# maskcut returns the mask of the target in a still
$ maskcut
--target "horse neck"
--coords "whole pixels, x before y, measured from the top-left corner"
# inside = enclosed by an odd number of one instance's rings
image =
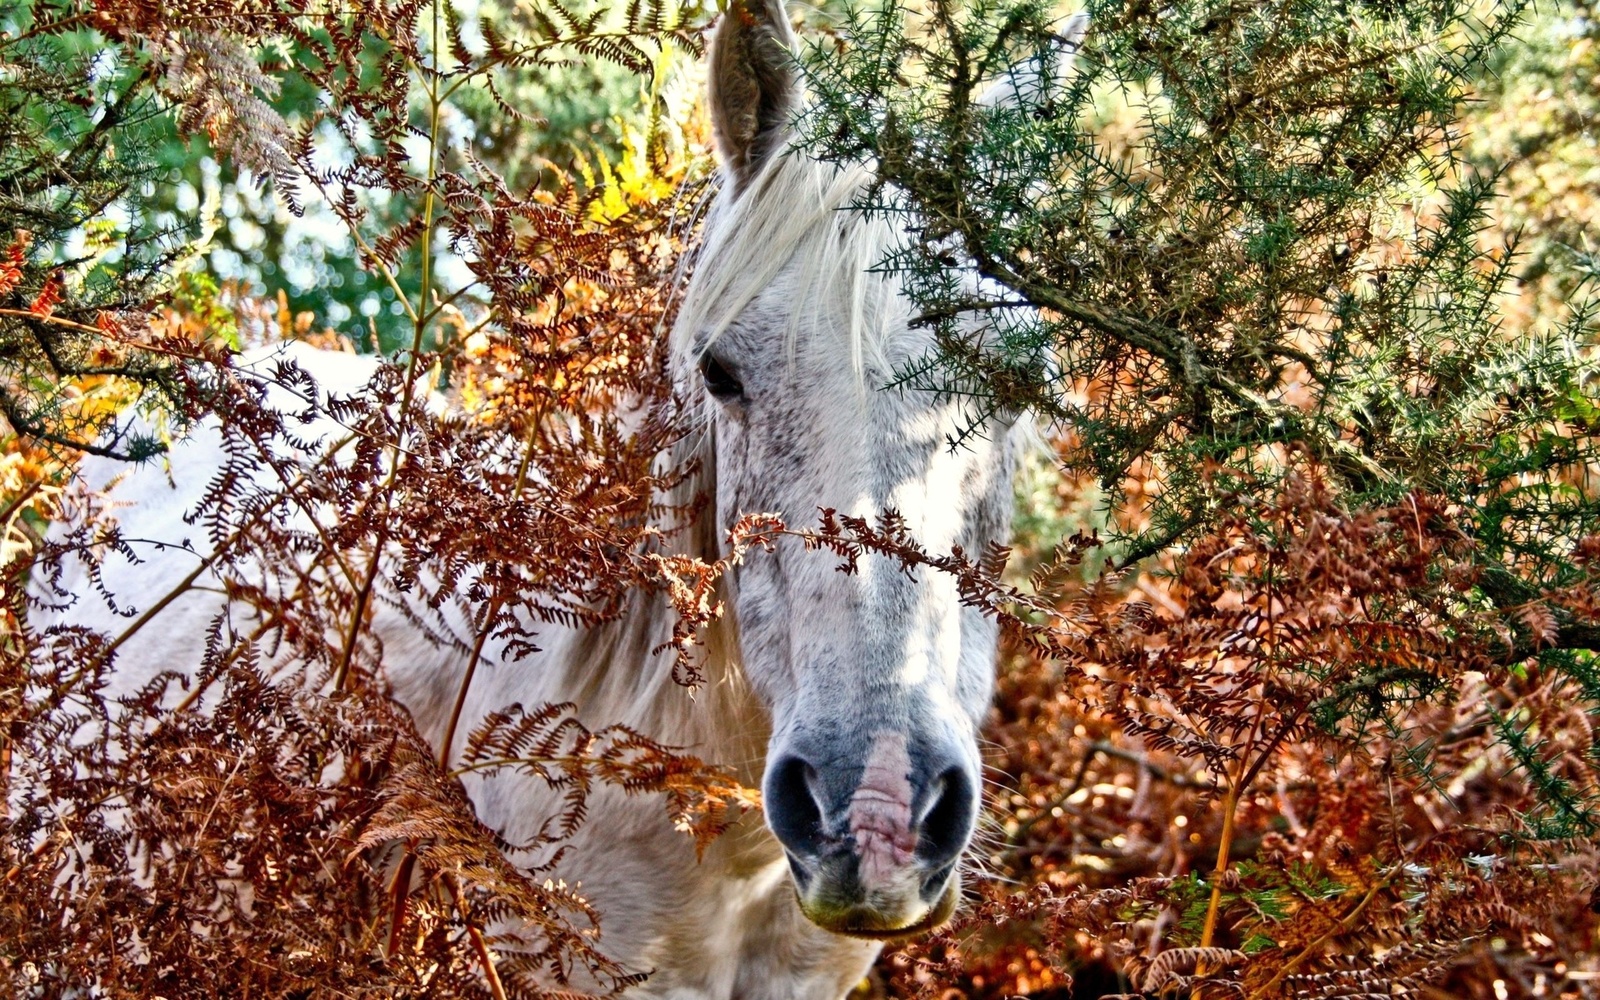
[[[691,688],[674,679],[671,639],[678,617],[663,593],[637,588],[627,595],[622,614],[613,621],[571,633],[568,641],[547,647],[555,662],[547,664],[559,682],[551,700],[573,701],[584,721],[595,724],[623,723],[651,738],[680,748],[707,761],[731,767],[746,784],[759,783],[770,724],[768,714],[750,689],[739,661],[737,627],[725,583],[719,583],[716,598],[725,612],[702,631],[694,657],[703,681]],[[669,509],[691,509],[697,497],[714,496],[714,442],[707,433],[690,437],[668,457],[675,467],[689,466],[694,470],[664,498]],[[712,561],[720,555],[716,517],[704,510],[694,523],[671,535],[672,553]]]

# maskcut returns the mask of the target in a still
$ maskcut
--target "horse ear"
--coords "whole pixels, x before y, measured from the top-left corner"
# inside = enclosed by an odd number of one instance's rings
[[[1013,106],[1028,110],[1045,107],[1071,73],[1076,55],[1080,49],[1089,24],[1088,14],[1078,13],[1064,20],[1052,29],[1049,45],[1051,51],[1048,57],[1042,53],[1007,71],[979,97],[978,104],[989,107]]]
[[[737,191],[757,172],[765,160],[783,145],[790,116],[800,95],[795,63],[796,42],[782,0],[730,0],[712,40],[709,75],[709,100],[716,147]]]

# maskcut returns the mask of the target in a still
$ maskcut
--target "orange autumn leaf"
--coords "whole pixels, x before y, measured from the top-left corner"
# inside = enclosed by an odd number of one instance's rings
[[[6,295],[15,288],[22,278],[22,266],[25,260],[26,252],[32,241],[32,234],[28,230],[18,229],[9,245],[0,256],[0,295]]]
[[[49,277],[34,300],[29,304],[29,311],[42,318],[51,315],[55,308],[63,299],[63,284],[59,272],[54,272]]]

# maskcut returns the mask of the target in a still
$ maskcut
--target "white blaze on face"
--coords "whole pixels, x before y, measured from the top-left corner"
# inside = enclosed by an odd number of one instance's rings
[[[849,816],[849,828],[854,838],[859,859],[859,875],[863,888],[870,890],[887,888],[898,881],[913,858],[918,839],[912,827],[912,806],[913,790],[909,777],[912,769],[904,733],[882,731],[875,736],[859,786],[852,799]]]

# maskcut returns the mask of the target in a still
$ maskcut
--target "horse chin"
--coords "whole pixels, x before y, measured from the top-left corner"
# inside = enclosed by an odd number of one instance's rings
[[[959,877],[952,877],[937,901],[918,918],[908,923],[900,924],[888,918],[879,911],[866,906],[839,907],[824,905],[809,905],[803,896],[799,900],[802,912],[812,923],[829,932],[857,938],[882,941],[894,941],[914,937],[935,929],[949,920],[957,905],[960,890]]]

